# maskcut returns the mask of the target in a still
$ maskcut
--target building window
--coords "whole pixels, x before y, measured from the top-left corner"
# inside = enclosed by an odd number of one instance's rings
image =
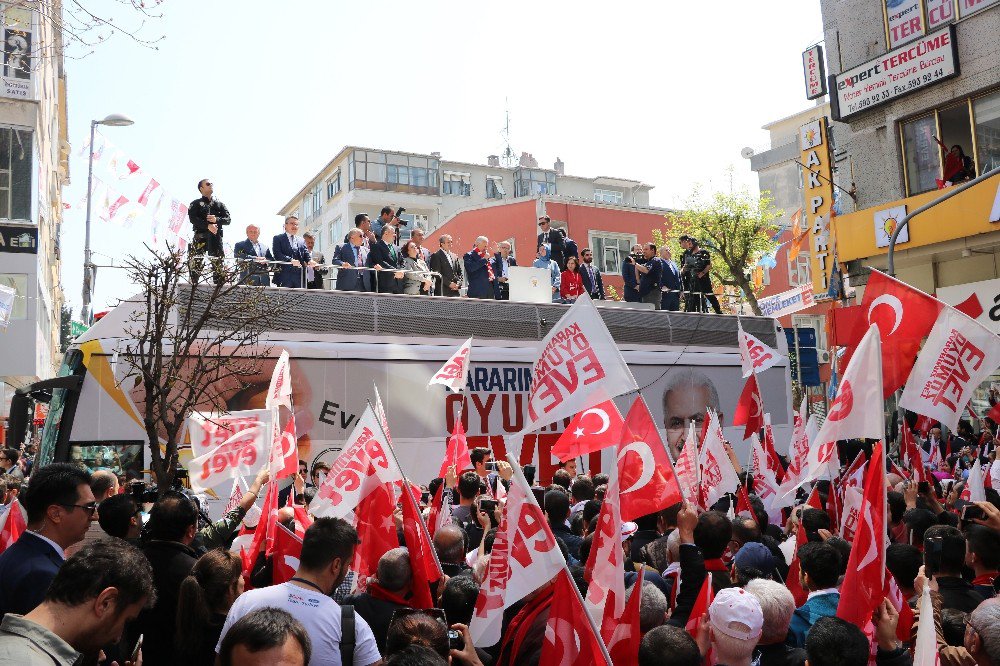
[[[426,233],[429,227],[428,225],[429,221],[428,215],[404,213],[399,218],[407,224],[399,226],[399,236],[400,246],[404,246],[406,242],[410,240],[412,236],[412,232],[415,228],[420,229]]]
[[[330,199],[332,198],[341,191],[341,173],[340,169],[338,169],[327,183],[326,199]]]
[[[11,320],[22,320],[27,318],[27,300],[26,296],[27,292],[28,278],[27,274],[18,274],[0,273],[0,285],[11,288],[15,290],[15,294],[10,317]]]
[[[471,192],[471,175],[467,173],[461,173],[445,171],[442,178],[442,194],[449,195],[470,196]]]
[[[592,250],[596,262],[603,273],[614,274],[620,274],[622,263],[633,245],[637,243],[637,235],[590,231],[589,236],[589,246]]]
[[[496,176],[486,176],[486,199],[502,199],[506,194],[505,190],[502,183],[502,177]]]
[[[32,143],[33,136],[31,131],[6,127],[0,129],[0,219],[31,220],[32,156],[33,152]]]
[[[518,168],[515,172],[515,197],[521,197],[548,194],[557,194],[555,172],[540,169]]]
[[[339,215],[329,224],[330,236],[330,243],[332,247],[343,243],[345,234],[346,236],[346,231],[343,227],[343,217]]]
[[[973,100],[973,113],[975,124],[975,136],[977,165],[979,174],[985,173],[1000,166],[1000,92],[993,93]]]
[[[321,211],[322,205],[322,192],[321,185],[317,184],[314,188],[311,196],[312,202],[312,216],[314,217]]]
[[[799,286],[807,284],[811,284],[810,267],[810,255],[806,252],[800,252],[794,262],[787,262],[789,273],[789,284],[792,286]]]
[[[595,201],[619,205],[623,204],[623,195],[622,191],[615,190],[595,189],[594,197]]]
[[[357,150],[352,152],[349,160],[348,189],[363,189],[434,195],[439,193],[438,181],[439,161],[433,158],[369,151]]]

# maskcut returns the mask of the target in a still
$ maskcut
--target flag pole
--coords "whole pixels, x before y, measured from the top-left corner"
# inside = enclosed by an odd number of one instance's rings
[[[380,430],[386,441],[387,447],[392,456],[395,463],[400,472],[404,483],[403,492],[410,493],[409,482],[399,462],[381,419],[371,403],[370,399],[366,399],[368,406],[376,416],[375,420],[378,424]],[[431,539],[426,524],[422,518],[418,521],[419,526],[431,547],[430,550],[439,573],[444,576],[439,557]]]
[[[873,323],[870,326],[876,329],[875,341],[877,348],[877,385],[881,392],[884,385],[883,380],[882,354],[880,332],[877,325]],[[884,402],[884,397],[880,406],[882,416],[883,440],[881,444],[882,452],[881,464],[882,468],[879,472],[884,478],[886,474],[885,463],[887,456],[886,448],[887,434],[885,429]],[[886,484],[884,480],[882,484],[883,517],[889,516],[887,500]],[[881,573],[882,584],[884,588],[886,573],[886,567],[883,565]],[[885,545],[883,540],[881,547],[883,558],[885,562]],[[869,461],[869,467],[871,467],[871,461]]]
[[[599,646],[608,666],[614,666],[610,655],[594,619],[588,611],[567,563],[560,550],[560,556],[564,566],[563,571],[573,582],[572,588],[596,637]],[[519,467],[508,452],[506,461],[511,465],[513,473],[517,476],[521,484],[525,487],[529,487]],[[542,511],[532,492],[527,492],[525,501]],[[549,538],[555,539],[547,522],[542,522],[541,525]],[[637,582],[641,583],[641,578]]]

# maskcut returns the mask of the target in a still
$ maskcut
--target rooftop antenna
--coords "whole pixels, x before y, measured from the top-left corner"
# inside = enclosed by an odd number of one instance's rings
[[[518,160],[510,144],[510,122],[509,103],[507,98],[505,98],[505,127],[501,132],[501,136],[505,145],[505,147],[501,158],[501,162],[504,167],[511,168],[517,166]]]

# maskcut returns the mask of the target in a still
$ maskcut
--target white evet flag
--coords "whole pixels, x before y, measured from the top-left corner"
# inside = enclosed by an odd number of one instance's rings
[[[741,321],[738,320],[738,334],[743,376],[744,380],[754,372],[759,373],[771,368],[784,358],[777,350],[770,347],[754,336],[744,331]]]
[[[263,445],[267,431],[261,425],[255,425],[250,428],[239,431],[208,453],[191,460],[188,466],[191,488],[196,492],[202,492],[215,487],[227,480],[242,476],[256,475],[268,459]]]
[[[968,480],[968,485],[970,492],[970,501],[976,502],[980,501],[984,502],[987,501],[985,490],[985,481],[980,459],[977,457],[976,461],[970,470]]]
[[[617,396],[639,389],[637,383],[599,313],[588,295],[583,293],[539,344],[539,356],[533,367],[533,381],[527,401],[527,418],[522,433],[527,433],[583,411]]]
[[[913,666],[938,666],[940,659],[936,636],[933,605],[930,595],[930,585],[925,582],[919,602],[919,621],[916,639],[914,645]]]
[[[428,388],[434,384],[441,384],[456,392],[461,392],[465,387],[470,366],[472,339],[470,336],[460,347],[432,377],[428,383]]]
[[[290,373],[290,358],[287,350],[282,350],[278,360],[273,371],[265,403],[266,407],[270,408],[283,405],[291,410],[291,399],[292,389]]]
[[[740,484],[737,472],[733,465],[728,453],[723,435],[722,424],[717,414],[709,408],[708,415],[709,423],[706,428],[706,435],[699,456],[699,487],[704,499],[704,508],[708,509],[727,493],[737,491]]]
[[[0,285],[0,331],[5,331],[10,321],[16,295],[16,291],[13,287],[9,287],[5,285]]]

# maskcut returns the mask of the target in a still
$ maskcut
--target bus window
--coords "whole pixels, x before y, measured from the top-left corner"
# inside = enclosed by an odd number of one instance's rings
[[[42,466],[52,463],[55,459],[57,446],[62,426],[67,403],[71,401],[70,413],[65,413],[68,423],[72,422],[72,412],[75,408],[79,391],[62,388],[53,389],[48,412],[42,432],[41,445],[37,454],[36,467]],[[71,349],[65,353],[63,364],[58,372],[61,377],[84,373],[83,362],[83,353],[76,349]]]
[[[102,469],[107,469],[120,476],[129,476],[129,478],[142,478],[143,441],[102,441],[100,442],[72,442],[70,450],[70,462],[80,465],[92,473]]]

